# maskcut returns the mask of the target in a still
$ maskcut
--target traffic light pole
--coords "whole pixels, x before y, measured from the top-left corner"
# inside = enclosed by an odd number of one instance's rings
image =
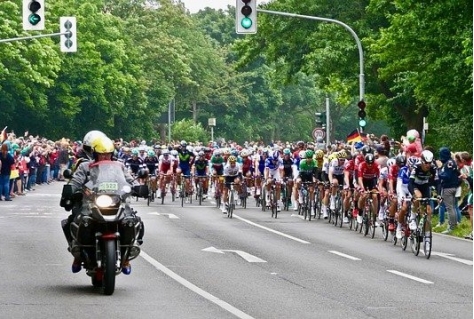
[[[362,46],[360,40],[355,32],[346,24],[338,20],[318,17],[312,16],[302,15],[291,13],[276,11],[266,10],[257,8],[257,12],[259,12],[277,15],[315,20],[335,23],[341,25],[351,33],[355,40],[357,44],[359,53],[360,73],[359,78],[359,99],[360,101],[364,100],[365,89],[364,74],[364,70],[363,51]]]
[[[56,33],[46,34],[36,35],[23,37],[4,39],[0,39],[0,43],[4,43],[18,41],[33,39],[37,38],[41,38],[59,36],[69,34],[69,32],[64,32],[66,33]]]

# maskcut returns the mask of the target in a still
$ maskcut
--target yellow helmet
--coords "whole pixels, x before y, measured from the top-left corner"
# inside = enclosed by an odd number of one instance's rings
[[[113,141],[106,136],[105,135],[103,136],[99,136],[94,139],[91,144],[91,149],[92,147],[93,152],[102,154],[103,153],[113,153],[115,149]]]
[[[317,159],[322,159],[324,156],[324,152],[321,150],[317,150],[315,153],[316,160]]]
[[[337,154],[338,159],[346,159],[347,155],[345,150],[340,150]]]
[[[230,163],[238,161],[237,160],[237,158],[235,156],[231,155],[228,159],[228,160]]]

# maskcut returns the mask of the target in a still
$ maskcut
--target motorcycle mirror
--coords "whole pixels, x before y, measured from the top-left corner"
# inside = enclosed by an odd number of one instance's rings
[[[72,171],[69,169],[67,169],[63,172],[63,176],[68,179],[71,179],[72,177]]]
[[[130,193],[132,189],[130,186],[126,185],[124,187],[123,185],[122,191],[125,193]]]

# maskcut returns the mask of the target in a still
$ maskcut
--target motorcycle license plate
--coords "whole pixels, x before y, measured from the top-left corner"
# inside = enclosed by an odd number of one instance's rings
[[[99,187],[99,191],[117,191],[118,189],[118,183],[112,182],[103,182],[105,183],[100,183]]]

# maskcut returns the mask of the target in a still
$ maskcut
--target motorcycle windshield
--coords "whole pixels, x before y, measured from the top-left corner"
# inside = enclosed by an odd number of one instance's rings
[[[101,162],[94,163],[89,167],[90,172],[89,181],[91,187],[87,187],[92,189],[96,193],[102,193],[122,195],[122,194],[129,193],[131,190],[130,184],[126,181],[124,173],[122,164],[118,162],[110,161],[99,161]]]

